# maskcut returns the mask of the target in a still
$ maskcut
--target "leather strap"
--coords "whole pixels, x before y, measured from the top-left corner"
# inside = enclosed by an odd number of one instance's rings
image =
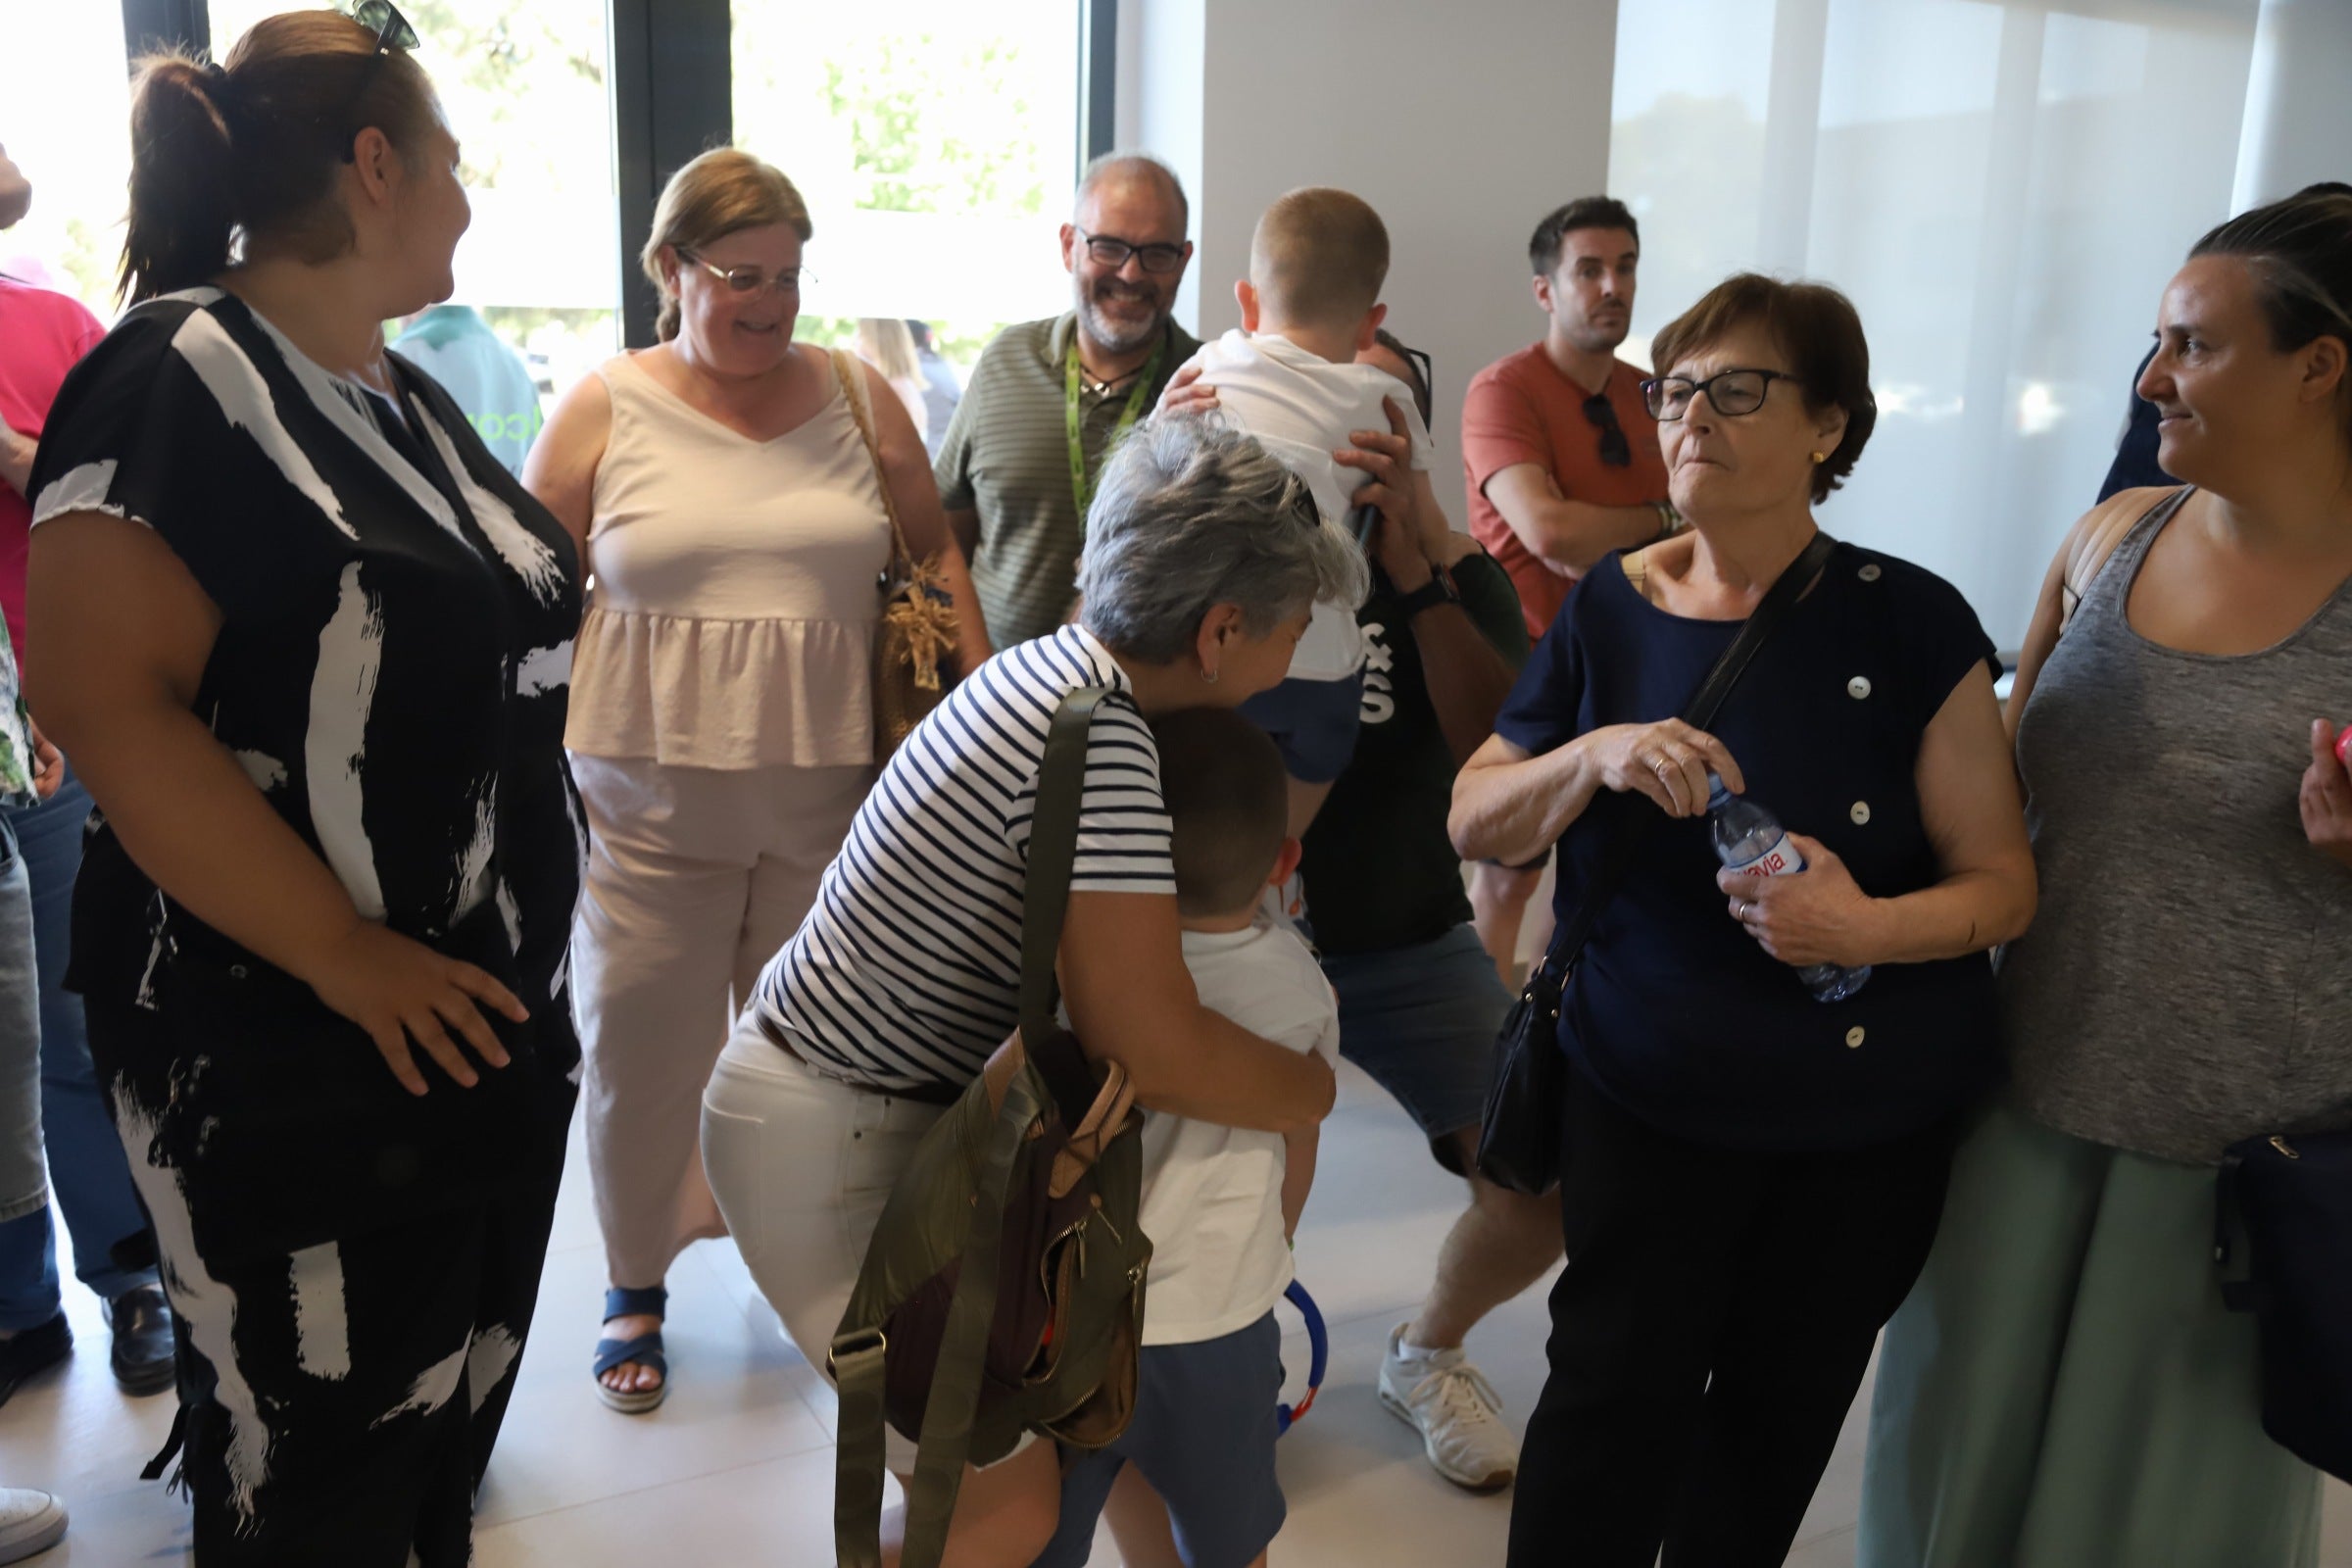
[[[904,576],[915,559],[907,544],[871,417],[862,362],[839,347],[829,350],[834,372],[873,466],[877,486],[892,532],[895,576]]]
[[[886,1339],[878,1329],[852,1346],[847,1336],[837,1337],[828,1357],[839,1395],[835,1508],[836,1554],[840,1568],[881,1568],[879,1529],[883,1507],[886,1461],[885,1368]]]
[[[1687,705],[1680,718],[1694,728],[1704,730],[1786,613],[1826,565],[1837,541],[1817,530],[1812,540],[1770,588]],[[1529,983],[1545,978],[1560,985],[1608,903],[1634,866],[1648,833],[1660,818],[1656,812],[1642,812],[1611,840],[1572,917],[1562,923]]]
[[[1067,694],[1052,720],[1033,808],[1024,890],[1019,1023],[1026,1051],[1053,1092],[1068,1124],[1074,1127],[1094,1102],[1097,1085],[1073,1040],[1054,1023],[1059,997],[1056,965],[1074,863],[1092,720],[1108,688],[1088,686]]]

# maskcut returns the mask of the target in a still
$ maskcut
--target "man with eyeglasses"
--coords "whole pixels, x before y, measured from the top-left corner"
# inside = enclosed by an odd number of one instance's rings
[[[1461,430],[1471,533],[1502,565],[1518,589],[1530,640],[1544,636],[1577,579],[1605,555],[1645,543],[1674,525],[1655,421],[1644,407],[1640,368],[1615,356],[1630,329],[1640,253],[1639,223],[1623,203],[1601,194],[1573,200],[1543,219],[1530,242],[1534,300],[1547,320],[1544,339],[1480,370],[1466,392]],[[1480,865],[1473,874],[1472,898],[1479,933],[1508,985],[1512,984],[1520,928],[1544,862],[1524,868]]]
[[[1097,160],[1082,175],[1070,222],[1060,228],[1062,259],[1073,280],[1073,309],[1060,317],[1009,326],[983,351],[935,461],[935,475],[949,521],[968,561],[991,641],[999,650],[1052,632],[1065,620],[1075,598],[1075,567],[1083,545],[1085,510],[1109,446],[1153,408],[1168,380],[1200,345],[1172,320],[1173,302],[1192,255],[1187,198],[1173,171],[1150,156],[1120,152]]]

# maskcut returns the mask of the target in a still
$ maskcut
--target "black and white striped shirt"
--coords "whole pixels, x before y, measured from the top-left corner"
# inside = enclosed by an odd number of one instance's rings
[[[877,1088],[963,1087],[1015,1026],[1030,817],[1051,721],[1066,693],[1093,684],[1113,688],[1093,719],[1071,891],[1175,895],[1156,749],[1125,675],[1100,643],[1078,626],[1067,627],[1000,654],[960,685],[895,754],[824,876],[816,904],[792,941],[766,965],[754,1004],[770,1029],[782,1029],[804,1059],[826,1074]]]

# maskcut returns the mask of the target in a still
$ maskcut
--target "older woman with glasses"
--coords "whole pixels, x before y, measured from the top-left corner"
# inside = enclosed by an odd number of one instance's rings
[[[697,1131],[702,1087],[761,964],[799,925],[875,773],[872,669],[895,515],[915,558],[939,555],[960,614],[964,668],[988,657],[965,568],[947,532],[920,434],[886,379],[852,358],[793,344],[810,219],[784,173],[740,150],[715,150],[685,165],[665,188],[641,261],[662,296],[658,347],[613,358],[566,394],[531,456],[524,480],[579,542],[594,582],[574,662],[569,745],[591,830],[590,873],[574,952],[584,1048],[588,1152],[611,1280],[593,1370],[603,1401],[625,1414],[652,1410],[667,1392],[662,1326],[666,1269],[688,1243],[724,1232],[704,1177]]]
[[[1587,944],[1559,1009],[1558,1047],[1567,1054],[1561,1210],[1569,1266],[1553,1292],[1549,1377],[1527,1433],[1511,1530],[1511,1564],[1669,1565],[1780,1563],[1794,1536],[1882,1327],[1917,1275],[1938,1219],[1956,1113],[1989,1083],[1998,1059],[1986,950],[2024,930],[2034,904],[2033,863],[1993,689],[1992,647],[1967,604],[1944,581],[1890,556],[1836,544],[1704,733],[1675,717],[1773,584],[1816,540],[1814,510],[1852,468],[1876,418],[1861,322],[1835,290],[1742,274],[1723,283],[1654,339],[1661,374],[1643,384],[1688,533],[1598,564],[1575,590],[1455,788],[1452,837],[1463,855],[1519,861],[1560,839],[1563,920],[1618,837],[1640,832],[1643,851]],[[1788,821],[1801,869],[1765,878],[1719,869],[1706,820],[1714,778]],[[1872,971],[1858,992],[1825,1003],[1799,976],[1822,963]]]

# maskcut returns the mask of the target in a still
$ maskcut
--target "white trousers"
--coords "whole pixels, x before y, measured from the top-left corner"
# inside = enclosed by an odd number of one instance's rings
[[[733,1020],[768,958],[796,932],[873,778],[872,767],[709,769],[575,755],[571,762],[588,813],[592,854],[571,955],[584,1062],[582,1098],[594,1197],[612,1285],[643,1289],[660,1283],[679,1250],[696,1239],[726,1234],[698,1156],[701,1097]]]
[[[770,1043],[746,1016],[719,1056],[702,1102],[702,1144],[710,1188],[756,1282],[806,1357],[821,1371],[887,1197],[943,1107],[854,1088],[817,1074]],[[888,1464],[903,1475],[913,1469],[914,1449],[894,1431],[888,1434]]]

